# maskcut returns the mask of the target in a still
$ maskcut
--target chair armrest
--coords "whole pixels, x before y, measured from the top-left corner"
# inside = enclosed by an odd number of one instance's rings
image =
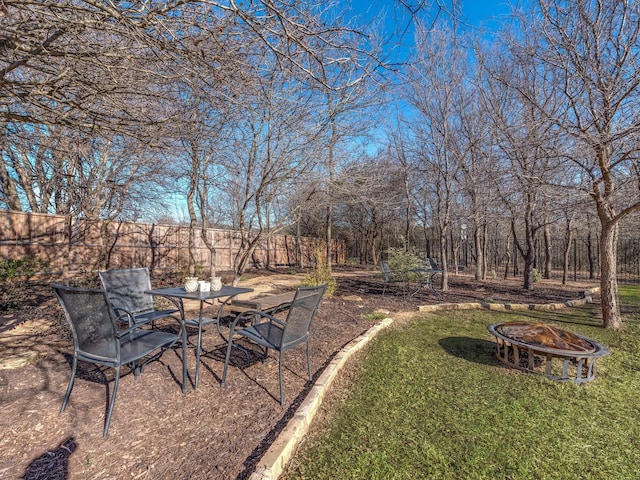
[[[113,311],[116,316],[116,321],[124,322],[125,317],[130,329],[133,325],[136,325],[135,318],[132,313],[125,309],[120,307],[112,306]]]
[[[128,311],[126,302],[125,302],[121,300],[119,295],[109,292],[108,293],[108,297],[109,301],[112,306],[113,310],[118,309],[125,311]]]
[[[277,313],[287,310],[290,308],[293,302],[286,302],[270,309],[264,311],[264,313],[269,314],[272,316],[276,314]]]
[[[418,273],[433,275],[438,273],[442,273],[442,270],[438,269],[431,269],[419,268],[415,268],[417,269],[412,269],[411,272]]]
[[[120,330],[116,332],[116,338],[120,339],[121,338],[138,330],[140,330],[140,324],[135,324],[123,330]]]
[[[415,269],[411,269],[410,272],[415,273],[420,275],[424,275],[432,273],[432,270],[428,269],[421,268],[417,268]]]
[[[235,318],[230,326],[231,330],[235,329],[236,326],[241,320],[248,321],[255,324],[256,322],[256,317],[266,318],[270,321],[274,322],[283,327],[287,324],[281,320],[277,318],[272,314],[264,311],[252,309],[250,310],[246,310],[237,316]]]
[[[135,314],[125,309],[120,307],[116,307],[112,306],[112,310],[113,310],[116,316],[116,321],[122,321],[126,316],[129,327],[136,325],[138,326],[147,324],[153,322],[153,319],[144,320],[140,320]],[[172,316],[172,317],[179,321],[177,318]]]

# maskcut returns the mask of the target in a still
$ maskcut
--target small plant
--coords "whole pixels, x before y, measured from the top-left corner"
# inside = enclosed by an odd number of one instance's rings
[[[313,252],[315,259],[315,265],[314,270],[305,276],[302,282],[302,286],[315,286],[327,284],[326,294],[329,295],[333,294],[337,288],[337,280],[331,276],[328,268],[325,250],[322,245],[318,245],[314,248]]]
[[[37,257],[28,257],[17,260],[11,259],[5,259],[0,261],[0,281],[6,282],[9,281],[14,281],[20,278],[24,278],[27,279],[39,273],[45,272],[50,267],[47,261]]]
[[[531,272],[532,279],[534,283],[538,282],[541,280],[542,276],[540,272],[535,268],[533,268]]]
[[[46,272],[49,268],[49,263],[39,257],[28,257],[20,259],[8,259],[0,260],[0,312],[8,312],[18,308],[23,304],[25,297],[21,284],[37,274]]]

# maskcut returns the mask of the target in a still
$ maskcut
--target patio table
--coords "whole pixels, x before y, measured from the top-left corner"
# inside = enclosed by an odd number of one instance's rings
[[[194,384],[194,389],[198,388],[200,359],[202,347],[202,329],[204,325],[215,322],[218,332],[223,339],[227,341],[220,328],[220,321],[224,307],[235,297],[241,294],[253,292],[252,288],[223,286],[221,290],[213,290],[206,292],[186,292],[185,287],[158,288],[144,292],[152,295],[166,298],[174,304],[180,312],[183,348],[183,373],[182,392],[186,393],[187,366],[186,361],[187,344],[186,325],[198,326],[198,336],[196,350],[196,370]],[[199,309],[199,314],[197,319],[186,321],[183,302],[185,300],[194,300],[200,302]],[[203,312],[204,304],[215,299],[225,298],[218,308],[216,318],[211,319],[203,317]]]
[[[418,278],[417,285],[417,289],[409,296],[413,296],[418,293],[421,289],[425,287],[436,295],[439,301],[442,301],[443,299],[442,295],[434,287],[433,282],[433,278],[438,274],[442,274],[444,270],[431,268],[429,269],[423,269],[420,268],[411,270],[410,269],[410,273],[416,274]]]

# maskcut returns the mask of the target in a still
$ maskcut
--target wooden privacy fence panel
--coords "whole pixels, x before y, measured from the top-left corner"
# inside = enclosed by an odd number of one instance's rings
[[[53,274],[74,274],[113,268],[127,268],[143,266],[158,270],[185,271],[188,264],[189,227],[181,225],[163,225],[144,223],[94,221],[66,216],[8,211],[0,211],[0,259],[18,259],[26,257],[38,257],[48,262]],[[313,249],[317,242],[315,238],[280,235],[266,236],[252,256],[252,266],[259,267],[292,266],[308,267],[313,265]],[[240,243],[239,232],[230,230],[208,229],[207,238],[216,248],[214,265],[217,270],[230,270]],[[196,264],[208,271],[211,255],[198,229],[195,233],[194,254]],[[333,247],[333,260],[335,264],[345,264],[346,249],[342,242],[335,241]]]

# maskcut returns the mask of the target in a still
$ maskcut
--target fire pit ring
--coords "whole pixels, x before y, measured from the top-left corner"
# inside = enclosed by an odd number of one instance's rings
[[[496,357],[503,363],[513,368],[532,373],[541,374],[551,380],[581,383],[592,381],[595,377],[595,364],[597,359],[609,355],[610,351],[607,347],[588,337],[562,330],[549,324],[518,321],[494,324],[487,327],[490,333],[496,337]]]

